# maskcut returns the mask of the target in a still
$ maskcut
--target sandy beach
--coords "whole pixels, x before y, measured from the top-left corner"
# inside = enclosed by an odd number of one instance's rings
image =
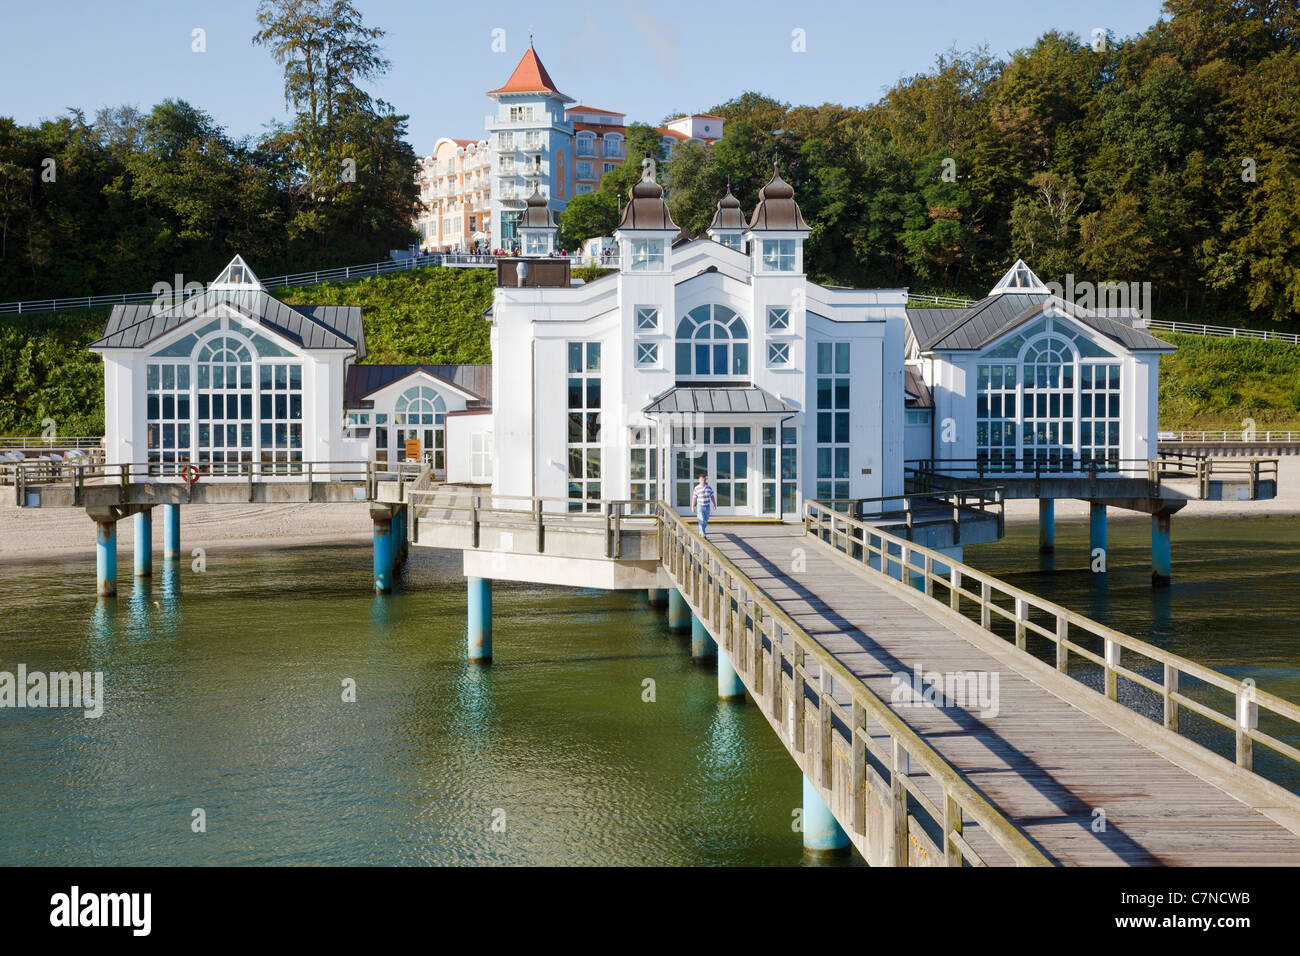
[[[333,504],[233,505],[185,505],[181,510],[181,541],[184,554],[197,547],[212,550],[259,547],[292,547],[315,543],[336,542],[363,543],[371,540],[372,526],[366,502]],[[76,557],[94,558],[94,525],[80,508],[42,509],[21,509],[10,504],[0,507],[0,563],[47,558]],[[134,520],[118,522],[119,561],[129,560],[134,546]],[[161,549],[161,515],[155,513],[154,549]]]
[[[182,510],[182,545],[186,552],[195,547],[213,550],[261,547],[290,547],[329,542],[365,543],[373,533],[366,503],[339,503],[335,504],[231,505],[186,505]],[[94,558],[94,527],[82,509],[21,509],[7,503],[0,507],[0,563],[63,557]],[[1280,458],[1278,498],[1266,501],[1191,501],[1178,514],[1178,518],[1232,518],[1300,515],[1300,456]],[[1006,502],[1007,524],[1024,524],[1038,521],[1037,500],[1021,499]],[[1056,521],[1082,521],[1088,518],[1088,503],[1075,500],[1057,501]],[[134,545],[134,521],[122,520],[118,527],[118,548],[127,561]],[[1111,509],[1111,520],[1149,520],[1140,513]],[[161,526],[154,528],[155,548],[161,548]]]

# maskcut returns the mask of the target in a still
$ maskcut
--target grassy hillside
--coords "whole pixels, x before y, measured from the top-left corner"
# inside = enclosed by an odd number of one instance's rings
[[[489,327],[482,314],[491,304],[496,271],[488,269],[464,269],[436,267],[340,284],[330,284],[277,291],[276,296],[289,304],[314,305],[356,305],[362,309],[369,363],[386,364],[426,362],[456,364],[490,362]]]
[[[492,270],[434,268],[343,283],[284,290],[276,295],[290,304],[354,304],[362,309],[369,355],[366,361],[376,363],[473,363],[490,361],[488,325],[481,315],[491,304],[493,277]],[[1161,334],[1179,350],[1161,360],[1161,425],[1162,429],[1239,428],[1244,418],[1253,418],[1259,428],[1300,429],[1300,348],[1254,341]],[[103,431],[103,384],[100,360],[84,348],[101,334],[107,309],[36,316],[0,317],[0,434],[37,435],[43,418],[52,417],[60,434],[96,435]]]
[[[1177,346],[1178,351],[1160,360],[1160,427],[1165,430],[1188,429],[1241,429],[1243,419],[1253,418],[1258,429],[1300,429],[1300,347],[1254,340],[1203,337],[1159,332],[1159,337]]]

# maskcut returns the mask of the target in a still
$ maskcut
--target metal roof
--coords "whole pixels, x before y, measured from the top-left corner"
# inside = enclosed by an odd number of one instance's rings
[[[922,351],[951,351],[980,349],[1021,324],[1040,315],[1049,303],[1069,316],[1103,334],[1130,350],[1154,349],[1172,351],[1173,347],[1126,322],[1106,317],[1064,300],[1040,293],[1003,292],[986,298],[965,309],[942,309],[908,308],[907,315],[909,331]]]
[[[258,322],[263,327],[307,349],[349,349],[364,357],[365,350],[360,307],[353,306],[289,306],[263,291],[208,291],[160,311],[153,304],[113,306],[102,338],[91,344],[91,348],[141,348],[160,337],[192,321],[202,318],[214,305],[225,304]]]
[[[931,392],[918,370],[911,366],[905,366],[905,389],[908,399],[907,403],[910,408],[932,408],[934,404]]]
[[[345,380],[344,405],[348,408],[369,407],[367,396],[417,371],[422,371],[442,381],[455,385],[476,396],[485,405],[491,401],[492,366],[483,364],[445,365],[421,364],[353,364],[348,367]]]
[[[792,414],[798,410],[758,386],[678,386],[667,391],[643,410],[647,414],[676,413],[715,413],[719,414],[744,413]]]

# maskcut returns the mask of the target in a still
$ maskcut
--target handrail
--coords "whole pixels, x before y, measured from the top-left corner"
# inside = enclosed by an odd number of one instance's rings
[[[84,449],[99,449],[103,440],[102,436],[53,436],[49,437],[33,436],[0,436],[0,448],[37,449],[63,449],[67,448]]]
[[[89,458],[67,458],[0,462],[0,485],[15,485],[20,505],[25,487],[71,485],[79,493],[86,487],[119,485],[124,489],[134,481],[162,484],[183,484],[186,480],[181,471],[193,465],[200,479],[229,483],[244,481],[251,485],[259,481],[275,482],[294,481],[346,481],[365,485],[368,499],[375,498],[379,482],[397,479],[404,490],[406,482],[419,475],[423,464],[417,461],[334,460],[289,462],[186,462],[170,463],[148,462],[109,463]],[[399,488],[399,497],[404,499],[404,492]]]
[[[1161,443],[1170,442],[1225,443],[1258,444],[1268,444],[1278,442],[1300,442],[1300,430],[1268,430],[1264,431],[1238,429],[1234,430],[1187,430],[1158,432],[1157,441]]]
[[[804,696],[810,688],[818,704],[814,732],[820,734],[817,777],[824,788],[830,788],[830,742],[836,719],[849,729],[853,764],[853,830],[866,832],[864,796],[867,749],[889,769],[894,818],[893,861],[906,866],[912,817],[908,810],[908,794],[934,818],[940,829],[943,859],[947,865],[987,864],[962,835],[962,819],[976,822],[1020,866],[1051,866],[1047,857],[869,688],[809,634],[714,545],[702,537],[661,499],[656,507],[666,547],[661,547],[661,561],[698,615],[712,624],[730,660],[793,752],[804,752]],[[942,809],[932,803],[908,776],[911,766],[918,766],[943,789]],[[882,747],[865,732],[867,715],[885,730],[890,744]],[[848,710],[833,700],[833,688],[847,689],[853,701]],[[810,656],[821,671],[815,680],[804,666]],[[787,670],[793,686],[786,695],[781,690]],[[786,652],[783,637],[791,640],[792,653]],[[788,728],[785,707],[793,702]]]
[[[1183,707],[1235,733],[1236,765],[1254,773],[1253,743],[1261,743],[1291,762],[1300,763],[1300,749],[1258,729],[1260,708],[1283,722],[1300,737],[1300,706],[1256,687],[1253,681],[1239,680],[1123,633],[925,547],[920,546],[839,513],[812,499],[805,501],[805,532],[861,563],[864,568],[890,578],[896,566],[899,578],[920,574],[924,596],[942,604],[933,592],[936,584],[946,590],[949,608],[966,616],[962,601],[975,602],[980,628],[1002,638],[992,626],[995,616],[1013,625],[1015,646],[1027,654],[1027,636],[1034,633],[1055,647],[1055,668],[1070,677],[1071,653],[1101,668],[1105,696],[1146,717],[1132,699],[1121,699],[1117,691],[1120,677],[1157,695],[1163,705],[1163,727],[1180,732],[1179,712]],[[1181,692],[1180,681],[1185,675],[1231,695],[1234,702],[1230,716]],[[1163,670],[1160,682],[1138,672],[1142,665],[1124,666],[1122,652],[1140,656]],[[1070,638],[1078,630],[1103,643],[1100,655]],[[1050,619],[1051,628],[1033,620],[1033,611]],[[933,573],[936,563],[950,569],[946,576]],[[978,593],[967,584],[978,584]],[[1000,597],[1008,606],[997,603]]]

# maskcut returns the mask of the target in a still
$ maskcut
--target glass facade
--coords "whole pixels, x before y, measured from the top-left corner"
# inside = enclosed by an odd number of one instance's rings
[[[567,467],[569,511],[598,511],[601,492],[601,413],[602,405],[601,382],[601,344],[597,342],[569,342],[567,348]]]
[[[256,335],[253,342],[232,332],[222,332],[194,346],[190,357],[146,362],[147,457],[160,474],[175,474],[182,463],[195,462],[214,475],[247,473],[243,466],[256,462],[268,465],[281,464],[286,472],[303,461],[303,371],[300,363],[283,360],[288,351]],[[162,351],[173,357],[179,349],[173,345]]]
[[[816,442],[817,470],[816,497],[820,499],[847,499],[849,495],[850,415],[850,343],[818,342],[817,347],[816,386]]]
[[[988,472],[1067,472],[1118,468],[1120,451],[1121,363],[1080,333],[1066,328],[1047,330],[1045,323],[1041,323],[984,354],[984,358],[1002,359],[976,365],[976,441],[979,464]]]

